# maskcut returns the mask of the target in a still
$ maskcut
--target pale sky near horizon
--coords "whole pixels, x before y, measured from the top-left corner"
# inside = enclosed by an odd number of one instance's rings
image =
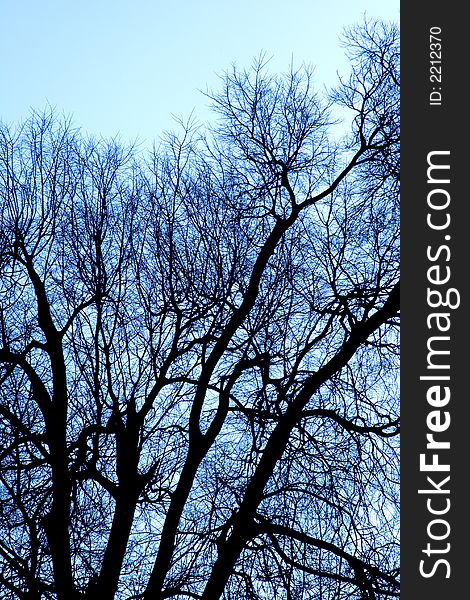
[[[363,20],[363,16],[399,22],[399,0],[332,0],[328,2],[313,0],[239,0],[235,3],[211,0],[165,2],[148,0],[0,0],[0,122],[15,124],[27,118],[33,109],[40,111],[51,105],[59,114],[71,116],[74,125],[90,134],[107,137],[118,135],[124,141],[138,140],[145,144],[150,143],[166,130],[174,128],[173,114],[186,120],[191,113],[202,123],[210,117],[207,98],[200,92],[207,88],[218,89],[217,74],[221,74],[234,63],[241,68],[247,67],[263,52],[271,58],[270,71],[275,72],[287,70],[292,59],[295,65],[306,63],[315,66],[315,79],[320,87],[334,85],[337,71],[347,71],[347,63],[338,40],[343,28]]]

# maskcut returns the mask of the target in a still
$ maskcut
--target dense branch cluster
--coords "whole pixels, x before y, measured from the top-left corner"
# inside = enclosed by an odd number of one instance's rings
[[[261,61],[249,72],[232,71],[213,100],[218,119],[211,132],[186,126],[181,136],[171,135],[148,156],[116,143],[87,139],[51,115],[36,115],[15,132],[3,126],[0,131],[0,521],[0,586],[2,598],[77,600],[192,598],[206,600],[382,599],[398,596],[397,456],[399,426],[397,380],[399,287],[398,208],[399,147],[397,31],[392,27],[369,23],[347,34],[353,74],[327,99],[314,92],[312,74],[306,69],[273,78]],[[352,129],[343,141],[331,137],[334,102],[351,115]]]

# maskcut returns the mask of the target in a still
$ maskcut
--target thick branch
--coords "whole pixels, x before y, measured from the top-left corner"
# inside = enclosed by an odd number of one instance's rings
[[[238,558],[250,534],[250,530],[266,484],[273,472],[276,464],[281,457],[288,442],[291,432],[301,417],[303,409],[314,393],[327,381],[347,364],[357,350],[367,339],[370,335],[396,314],[399,309],[399,283],[397,283],[382,308],[365,321],[357,324],[350,336],[336,355],[320,369],[308,378],[299,394],[291,403],[270,436],[255,473],[249,483],[237,514],[233,520],[233,529],[226,541],[220,544],[218,557],[214,565],[203,594],[203,600],[216,600],[221,596]]]

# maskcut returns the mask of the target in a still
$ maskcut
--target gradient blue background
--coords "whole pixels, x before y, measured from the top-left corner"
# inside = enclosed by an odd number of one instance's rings
[[[333,0],[325,2],[314,0],[241,0],[230,2],[212,0],[165,2],[158,0],[0,0],[0,120],[12,125],[29,116],[31,109],[42,110],[49,105],[60,114],[71,116],[74,124],[92,135],[117,136],[126,141],[138,139],[145,144],[152,142],[166,130],[174,128],[173,114],[187,119],[192,110],[201,123],[210,118],[207,99],[198,91],[218,87],[218,76],[233,63],[246,68],[262,51],[271,58],[270,69],[275,72],[287,70],[292,59],[297,66],[304,62],[316,66],[316,79],[319,86],[335,84],[337,70],[347,71],[347,63],[337,39],[344,27],[362,20],[364,15],[399,21],[399,1]]]

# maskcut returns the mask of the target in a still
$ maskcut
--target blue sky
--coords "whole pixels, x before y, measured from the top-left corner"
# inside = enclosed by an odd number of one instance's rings
[[[137,139],[148,144],[174,125],[172,115],[187,118],[191,112],[202,122],[209,118],[208,101],[199,90],[218,87],[218,76],[233,63],[247,68],[262,51],[272,58],[270,65],[273,72],[287,70],[292,58],[295,64],[308,63],[316,66],[316,79],[320,86],[334,84],[337,70],[348,70],[343,50],[337,41],[343,27],[362,20],[363,15],[399,21],[399,0],[268,0],[240,0],[233,2],[210,0],[166,2],[159,0],[0,0],[0,120],[12,124],[27,118],[32,109],[41,110],[50,105],[61,114],[72,116],[73,123],[89,133],[109,137],[118,134],[124,141]]]

